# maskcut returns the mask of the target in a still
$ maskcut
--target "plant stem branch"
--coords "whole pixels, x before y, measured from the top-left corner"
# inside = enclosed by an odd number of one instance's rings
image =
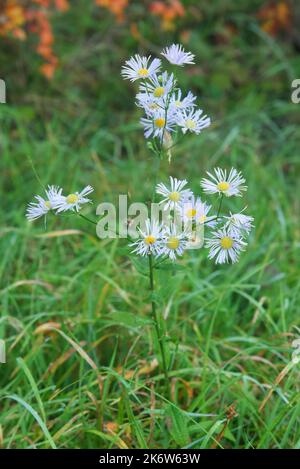
[[[221,195],[220,203],[218,209],[217,215],[216,217],[218,220],[220,213],[221,209],[224,196],[223,192]]]
[[[80,213],[78,213],[79,216],[89,222],[95,225],[97,225],[97,221],[96,223],[94,220],[92,220],[84,215]]]

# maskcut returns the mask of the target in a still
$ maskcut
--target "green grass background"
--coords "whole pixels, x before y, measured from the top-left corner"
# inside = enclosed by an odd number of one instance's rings
[[[140,4],[133,12],[145,39],[139,44],[130,36],[128,23],[116,25],[110,16],[78,2],[66,15],[55,17],[56,49],[62,63],[53,82],[47,83],[38,72],[39,61],[27,44],[4,41],[0,56],[8,92],[8,103],[0,106],[1,167],[0,290],[1,311],[0,335],[7,343],[7,364],[0,364],[0,445],[5,448],[213,448],[300,448],[299,365],[291,365],[292,340],[299,336],[299,191],[300,105],[291,103],[291,80],[300,77],[300,57],[291,37],[270,38],[259,29],[254,13],[263,2],[217,2],[199,7],[202,16],[181,20],[174,32],[153,34],[157,21],[145,15]],[[171,166],[165,160],[159,173],[163,181],[170,175],[188,179],[196,192],[203,173],[216,165],[239,168],[246,177],[249,189],[243,200],[227,203],[230,210],[247,205],[256,226],[239,264],[217,267],[207,259],[206,250],[187,253],[178,270],[155,272],[161,310],[168,333],[168,350],[171,367],[172,401],[167,400],[160,367],[151,368],[157,352],[150,319],[148,279],[137,270],[124,239],[99,241],[92,228],[76,217],[49,218],[46,230],[42,221],[30,225],[24,218],[26,203],[42,189],[32,169],[31,160],[43,184],[59,184],[69,192],[90,184],[95,188],[94,205],[84,212],[94,217],[96,202],[117,200],[118,194],[128,194],[131,201],[146,201],[152,191],[154,168],[152,154],[147,150],[138,121],[140,114],[134,105],[134,88],[119,76],[121,64],[134,52],[158,53],[164,45],[179,39],[186,28],[192,32],[186,47],[197,55],[197,66],[179,71],[180,83],[198,93],[200,106],[212,117],[213,125],[201,135],[189,138],[176,148]],[[239,31],[227,41],[215,40],[231,20]],[[49,322],[56,323],[57,330],[43,334],[38,327]],[[228,407],[233,404],[237,415],[225,426]],[[259,409],[269,392],[273,391],[263,410]],[[185,1],[188,9],[199,4]]]

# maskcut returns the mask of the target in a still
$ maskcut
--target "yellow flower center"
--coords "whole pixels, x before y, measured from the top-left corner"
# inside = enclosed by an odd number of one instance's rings
[[[180,199],[180,193],[178,192],[171,192],[169,195],[169,199],[174,202],[178,202]]]
[[[230,186],[228,182],[224,181],[221,182],[220,181],[217,185],[217,188],[222,192],[223,192],[229,189]]]
[[[207,216],[203,214],[203,216],[202,214],[199,218],[199,221],[200,223],[204,223],[206,221],[207,217]]]
[[[226,236],[220,240],[221,247],[224,249],[230,249],[233,245],[233,239],[227,236]]]
[[[45,206],[49,209],[51,209],[51,204],[49,200],[47,201],[45,201]]]
[[[144,238],[144,242],[149,245],[151,245],[155,243],[156,239],[153,235],[149,235]]]
[[[154,91],[154,93],[153,93],[155,97],[159,98],[159,97],[163,96],[165,90],[164,87],[157,87]]]
[[[175,237],[169,237],[167,243],[167,247],[172,250],[176,250],[178,248],[179,244],[179,239]]]
[[[193,218],[196,214],[197,212],[195,208],[191,208],[186,211],[186,216],[189,218]]]
[[[187,128],[192,130],[195,129],[196,125],[195,121],[194,121],[191,119],[187,119],[185,122],[185,124]]]
[[[165,119],[163,118],[157,118],[154,121],[154,125],[155,123],[156,127],[160,128],[163,128],[165,124]]]
[[[176,100],[175,103],[175,104],[177,107],[181,107],[181,103],[182,104],[180,100]]]
[[[66,198],[66,202],[69,204],[73,204],[77,202],[79,198],[77,194],[69,194]]]
[[[137,73],[138,73],[139,77],[144,77],[148,76],[149,72],[148,69],[144,68],[140,68],[142,69],[139,69]]]

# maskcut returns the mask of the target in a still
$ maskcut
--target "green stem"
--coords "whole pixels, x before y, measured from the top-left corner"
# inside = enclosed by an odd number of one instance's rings
[[[155,300],[153,296],[155,290],[154,283],[154,279],[153,258],[151,253],[148,257],[149,259],[149,275],[151,295],[152,295],[151,301],[152,315],[155,326],[156,333],[159,345],[162,360],[163,372],[164,372],[166,385],[168,395],[169,399],[171,395],[170,384],[168,373],[168,369],[166,359],[164,346],[159,324],[159,320]]]
[[[97,221],[96,223],[94,220],[92,220],[84,215],[80,213],[78,213],[79,216],[85,220],[95,225],[97,225]]]
[[[218,219],[219,217],[222,205],[224,195],[222,192],[221,197],[220,203],[219,205],[217,214],[216,218]]]
[[[154,184],[152,194],[151,203],[154,203],[156,191],[157,180],[159,171],[160,169],[161,160],[162,159],[158,158],[155,166],[154,177]]]
[[[211,221],[218,220],[220,217],[220,213],[222,205],[224,193],[223,195],[222,193],[221,198],[218,209],[217,214],[215,217],[213,217],[207,221],[204,221],[203,224],[204,225],[211,222]]]

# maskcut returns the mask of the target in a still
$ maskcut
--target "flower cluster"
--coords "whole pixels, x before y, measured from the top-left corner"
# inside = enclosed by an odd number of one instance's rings
[[[91,186],[87,186],[80,192],[71,193],[67,195],[63,195],[63,189],[53,185],[49,185],[45,192],[45,198],[38,195],[35,196],[36,201],[29,203],[27,209],[26,216],[28,220],[34,220],[47,215],[49,211],[55,211],[55,214],[68,211],[68,210],[79,212],[82,205],[92,201],[86,197],[94,190]]]
[[[210,228],[210,236],[205,237],[205,247],[209,249],[208,257],[215,260],[216,264],[222,264],[230,261],[234,263],[238,261],[240,252],[244,250],[247,244],[245,239],[249,234],[253,225],[253,217],[243,214],[245,209],[238,213],[229,212],[229,215],[221,215],[223,197],[239,196],[246,190],[245,179],[233,167],[229,173],[217,167],[212,174],[208,173],[210,179],[202,178],[201,185],[203,191],[209,194],[219,194],[220,202],[216,214],[211,214],[212,205],[208,204],[186,187],[187,181],[170,177],[170,185],[159,183],[156,187],[156,193],[163,197],[160,203],[164,210],[173,211],[170,224],[160,224],[156,221],[147,220],[145,230],[140,230],[140,238],[130,245],[134,247],[133,252],[141,256],[152,255],[156,257],[164,256],[174,260],[178,256],[182,256],[185,250],[190,247],[199,226]]]
[[[150,255],[154,255],[154,257],[167,256],[172,260],[176,260],[176,256],[182,256],[188,245],[190,238],[188,233],[180,231],[175,223],[172,223],[168,226],[161,225],[156,221],[151,222],[151,220],[147,218],[145,225],[145,230],[140,230],[140,237],[136,242],[129,244],[134,248],[132,252],[142,256]]]
[[[239,197],[247,190],[246,181],[240,172],[233,168],[229,171],[216,167],[213,172],[207,172],[207,177],[202,179],[200,185],[205,195],[217,195],[219,202],[216,207],[203,200],[202,196],[193,193],[187,186],[187,181],[171,177],[168,185],[161,182],[156,187],[156,194],[161,196],[160,204],[164,215],[162,223],[158,221],[158,217],[146,220],[144,227],[138,229],[138,239],[131,243],[132,252],[141,256],[149,256],[169,258],[174,261],[188,249],[200,248],[203,244],[209,249],[208,257],[218,264],[229,262],[236,263],[247,245],[246,240],[253,226],[253,217],[244,214],[245,207],[241,212],[222,214],[222,204],[224,200],[234,196]],[[202,110],[196,108],[196,98],[190,91],[185,95],[177,86],[177,81],[173,72],[161,71],[162,59],[136,55],[128,60],[122,69],[123,77],[134,82],[139,80],[139,91],[136,97],[137,105],[144,109],[146,116],[141,119],[146,139],[152,137],[152,148],[160,159],[166,141],[172,140],[171,133],[181,131],[183,135],[189,132],[198,134],[206,127],[210,125],[210,118],[202,115]],[[87,185],[82,191],[64,195],[62,188],[55,186],[48,186],[43,197],[36,195],[34,201],[28,205],[26,216],[30,221],[47,215],[50,210],[56,214],[68,211],[79,212],[83,204],[90,202],[88,196],[94,189]],[[194,63],[194,54],[185,51],[181,45],[174,44],[162,50],[161,55],[170,63],[177,66]],[[209,228],[209,236],[203,236],[204,228]]]
[[[161,71],[162,64],[161,59],[136,55],[128,60],[122,68],[122,78],[131,80],[132,82],[139,81],[139,91],[136,96],[136,104],[144,110],[146,116],[141,119],[145,137],[157,139],[161,147],[170,134],[177,133],[180,129],[183,134],[189,132],[198,134],[211,123],[210,118],[203,114],[202,110],[196,107],[196,97],[190,91],[185,95],[177,85],[177,80],[174,74],[167,71]],[[162,51],[161,54],[171,65],[182,66],[186,64],[194,64],[194,56],[191,52],[186,52],[182,46],[177,44],[173,44]]]

